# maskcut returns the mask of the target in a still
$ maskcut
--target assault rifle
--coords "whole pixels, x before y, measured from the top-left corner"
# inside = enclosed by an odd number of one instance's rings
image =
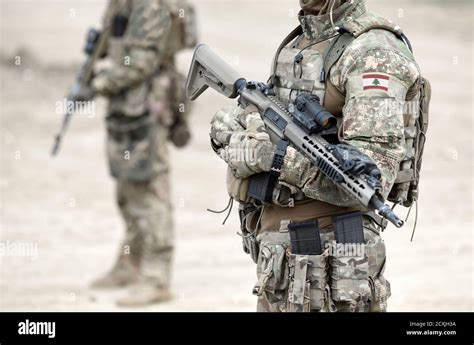
[[[94,67],[96,63],[105,53],[107,43],[112,26],[108,24],[102,32],[95,29],[90,29],[87,35],[84,51],[86,55],[86,59],[81,67],[74,84],[66,98],[66,104],[73,102],[80,101],[77,97],[82,89],[89,87],[94,75]],[[54,144],[52,150],[52,155],[54,156],[58,153],[62,139],[67,129],[72,116],[73,116],[74,110],[68,107],[65,111],[60,129],[55,137]],[[107,15],[105,22],[110,23],[112,22],[113,11],[110,11]]]
[[[355,155],[355,148],[329,144],[318,132],[317,128],[318,122],[323,127],[331,122],[330,117],[319,109],[312,111],[316,125],[306,118],[300,119],[301,112],[309,101],[309,110],[319,103],[314,99],[303,99],[303,107],[299,104],[292,104],[289,111],[271,92],[271,88],[262,83],[248,82],[235,70],[206,45],[199,45],[195,50],[186,85],[188,99],[195,100],[209,87],[229,98],[239,97],[239,103],[244,107],[252,105],[257,108],[272,138],[285,140],[307,157],[326,175],[343,190],[354,198],[363,206],[369,209],[377,211],[379,215],[385,218],[399,228],[405,223],[399,218],[386,203],[381,193],[380,172],[374,165],[367,164],[363,154]],[[295,112],[295,106],[300,112]],[[357,159],[348,159],[355,156]]]

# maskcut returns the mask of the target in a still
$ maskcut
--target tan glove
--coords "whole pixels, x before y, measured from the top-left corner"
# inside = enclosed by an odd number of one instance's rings
[[[111,95],[111,92],[108,91],[109,81],[105,73],[106,72],[102,72],[98,74],[92,79],[91,85],[92,89],[99,95],[107,97]]]
[[[235,105],[227,107],[217,113],[212,120],[211,135],[213,142],[213,147],[219,155],[229,166],[235,177],[242,179],[261,172],[270,170],[273,159],[275,148],[270,139],[260,115],[254,108],[243,109]]]
[[[229,144],[231,135],[236,132],[244,131],[245,129],[243,125],[238,122],[238,118],[245,110],[236,105],[230,105],[217,112],[214,116],[211,121],[211,131],[210,136],[213,142],[213,146],[216,148],[223,148],[224,146]]]
[[[236,177],[242,179],[258,173],[270,170],[275,152],[275,147],[271,142],[267,133],[256,133],[245,131],[241,132],[237,132],[231,135],[229,144],[222,149],[219,153],[220,157],[227,163]]]
[[[279,180],[296,187],[302,189],[305,185],[316,177],[318,170],[312,163],[309,159],[292,147],[288,147],[287,152],[284,159],[284,163],[282,167],[280,175]]]

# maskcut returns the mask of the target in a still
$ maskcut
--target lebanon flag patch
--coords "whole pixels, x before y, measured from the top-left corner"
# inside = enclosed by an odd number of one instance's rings
[[[389,91],[389,83],[390,77],[387,75],[383,74],[369,73],[365,73],[367,74],[363,74],[363,90],[371,90],[376,89],[385,91]]]

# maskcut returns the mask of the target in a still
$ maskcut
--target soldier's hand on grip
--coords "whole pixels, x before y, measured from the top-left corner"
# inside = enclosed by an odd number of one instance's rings
[[[271,170],[272,162],[275,150],[274,146],[266,133],[254,133],[246,131],[242,132],[236,132],[231,135],[229,144],[225,148],[220,151],[220,157],[230,166],[236,178],[246,178],[252,175]]]
[[[342,166],[343,170],[355,176],[360,176],[358,175],[365,174],[371,176],[379,180],[381,179],[382,175],[379,169],[373,159],[366,155],[362,153],[354,147],[349,145],[341,144],[336,145],[328,145],[327,147]]]

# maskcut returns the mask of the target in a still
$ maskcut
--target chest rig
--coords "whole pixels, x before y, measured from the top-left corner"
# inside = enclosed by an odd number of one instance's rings
[[[300,93],[309,93],[319,98],[321,104],[325,105],[325,99],[327,95],[327,88],[325,68],[326,56],[332,44],[340,34],[333,24],[333,18],[338,23],[342,21],[353,21],[367,12],[364,3],[356,2],[352,3],[348,2],[333,12],[333,17],[328,14],[320,16],[306,15],[301,11],[299,17],[300,25],[293,30],[283,41],[276,52],[273,62],[270,81],[278,98],[283,102],[288,104],[294,101]],[[339,109],[330,109],[335,116],[340,115],[343,104],[341,104]]]
[[[111,2],[109,10],[114,12],[110,23],[104,23],[105,26],[109,25],[111,28],[108,43],[107,55],[112,65],[112,68],[124,66],[131,64],[131,59],[128,47],[127,38],[127,31],[130,30],[130,17],[133,10],[133,5],[132,0],[116,0]],[[116,114],[134,117],[142,116],[147,110],[146,101],[149,90],[149,82],[147,81],[135,87],[126,89],[118,94],[111,97],[108,108],[108,112],[112,114]]]
[[[123,64],[125,52],[124,40],[125,34],[127,30],[132,9],[132,5],[131,0],[116,0],[111,3],[109,10],[113,12],[110,23],[104,23],[104,26],[109,26],[111,27],[109,39],[108,56],[114,64]]]
[[[323,52],[319,48],[329,42],[321,42],[320,44],[311,46],[305,49],[300,47],[303,40],[302,30],[299,26],[288,39],[297,34],[296,40],[290,44],[283,46],[275,59],[275,61],[272,81],[276,95],[281,101],[288,104],[295,101],[296,98],[301,92],[310,93],[319,97],[322,104],[324,100],[326,86],[323,79],[321,81],[321,74],[324,64]]]
[[[180,77],[175,68],[175,55],[178,51],[195,46],[197,41],[195,12],[193,7],[183,0],[175,1],[154,1],[153,6],[161,8],[169,15],[169,23],[166,19],[162,22],[170,26],[165,37],[157,37],[160,27],[150,32],[149,13],[141,13],[143,18],[131,18],[135,3],[131,0],[116,0],[111,3],[109,10],[114,12],[111,22],[104,24],[113,27],[108,41],[108,57],[114,66],[126,66],[132,63],[130,54],[130,50],[135,46],[157,50],[160,57],[160,64],[154,74],[138,85],[126,89],[119,94],[111,98],[109,105],[109,112],[135,117],[141,116],[149,110],[149,103],[157,100],[171,98],[170,94],[175,94],[175,85]]]

